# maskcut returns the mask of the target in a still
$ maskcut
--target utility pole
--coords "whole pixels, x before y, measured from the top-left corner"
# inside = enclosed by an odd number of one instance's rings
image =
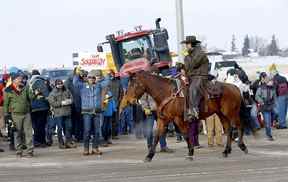
[[[180,43],[183,39],[184,41],[184,29],[183,12],[183,1],[181,0],[175,0],[176,4],[176,24],[177,30],[176,28],[177,34],[177,47],[178,59],[179,61],[183,61],[183,55],[181,55],[181,50],[182,52],[183,47]]]

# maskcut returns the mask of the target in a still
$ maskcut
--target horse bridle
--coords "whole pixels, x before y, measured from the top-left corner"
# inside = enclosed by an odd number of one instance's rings
[[[137,79],[133,78],[130,80],[133,82],[134,81],[133,85],[134,84],[136,84],[136,87],[141,87],[139,88],[143,90],[143,94],[140,94],[139,97],[136,93],[137,97],[136,100],[138,100],[146,91],[146,89],[144,85],[140,82],[136,82],[136,80]],[[131,82],[129,83],[130,85],[131,83]],[[136,90],[135,90],[136,92],[138,91]]]

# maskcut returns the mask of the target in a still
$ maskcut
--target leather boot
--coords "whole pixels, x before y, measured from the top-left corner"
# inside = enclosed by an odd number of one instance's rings
[[[59,149],[65,149],[67,147],[62,143],[59,144]]]
[[[102,155],[102,152],[98,149],[100,148],[96,148],[92,149],[91,155],[92,154],[93,155]]]
[[[160,150],[160,152],[165,153],[174,153],[174,150],[167,147],[163,148]]]
[[[75,143],[69,142],[68,142],[65,144],[66,148],[76,148],[77,147]]]
[[[84,148],[83,156],[84,154],[84,156],[88,156],[89,154],[89,149],[88,148]]]
[[[193,108],[192,109],[192,114],[193,112],[192,117],[194,117],[194,119],[199,119],[199,109],[195,107]]]

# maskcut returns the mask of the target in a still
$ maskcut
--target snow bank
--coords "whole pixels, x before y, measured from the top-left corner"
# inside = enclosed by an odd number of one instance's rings
[[[273,64],[273,63],[276,65],[279,72],[279,73],[284,75],[287,76],[288,70],[288,57],[268,56],[266,57],[252,57],[238,58],[234,60],[246,71],[250,79],[252,80],[256,79],[257,75],[257,72],[268,72],[269,66]]]

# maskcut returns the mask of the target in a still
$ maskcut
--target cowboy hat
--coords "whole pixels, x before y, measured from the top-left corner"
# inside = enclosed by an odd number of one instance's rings
[[[185,44],[192,43],[190,44],[195,45],[200,43],[202,42],[198,40],[197,41],[196,36],[186,36],[186,39],[182,41],[181,40],[181,44]]]

